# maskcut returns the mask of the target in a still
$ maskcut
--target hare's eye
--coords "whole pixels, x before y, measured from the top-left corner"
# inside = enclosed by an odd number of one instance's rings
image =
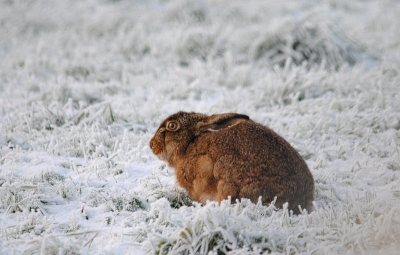
[[[174,131],[178,129],[178,124],[175,122],[169,122],[167,125],[167,129],[171,131]]]

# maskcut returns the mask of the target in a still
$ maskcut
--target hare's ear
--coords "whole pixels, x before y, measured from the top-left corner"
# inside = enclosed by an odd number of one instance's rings
[[[216,114],[209,117],[204,121],[198,123],[196,127],[197,127],[198,134],[209,131],[217,131],[217,130],[225,128],[234,126],[244,121],[249,120],[249,117],[246,115],[234,113],[227,113],[223,114]]]

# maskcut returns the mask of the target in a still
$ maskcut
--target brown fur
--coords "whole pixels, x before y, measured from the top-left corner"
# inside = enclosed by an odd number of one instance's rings
[[[276,206],[281,209],[284,203],[289,202],[289,209],[296,213],[300,213],[298,206],[309,211],[312,207],[314,188],[314,180],[305,162],[296,150],[286,141],[270,129],[252,121],[245,115],[230,113],[209,116],[195,113],[178,112],[165,120],[149,143],[153,152],[161,159],[168,162],[169,166],[175,168],[178,184],[187,190],[191,198],[202,203],[211,200],[220,202],[230,196],[233,201],[242,198],[248,198],[255,203],[261,195],[263,204],[269,204],[277,196]],[[172,121],[178,124],[179,128],[173,131],[168,130],[167,126]]]

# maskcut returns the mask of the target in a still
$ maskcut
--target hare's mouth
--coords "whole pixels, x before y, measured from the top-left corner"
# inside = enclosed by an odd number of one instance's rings
[[[166,152],[164,148],[157,147],[153,147],[152,150],[152,151],[160,160],[168,162],[169,156],[167,152]]]
[[[165,150],[162,145],[152,140],[150,143],[150,148],[155,155],[161,160],[166,160],[166,154]]]
[[[169,157],[165,154],[167,153],[159,153],[161,154],[156,154],[159,159],[163,161],[168,162]]]

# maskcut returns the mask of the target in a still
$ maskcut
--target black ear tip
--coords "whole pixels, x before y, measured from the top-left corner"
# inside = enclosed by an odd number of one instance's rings
[[[241,119],[242,118],[249,120],[250,119],[249,116],[242,114],[239,115]]]
[[[249,116],[242,114],[230,113],[232,114],[227,114],[224,116],[215,120],[213,123],[218,124],[223,123],[227,121],[229,121],[233,119],[243,119],[248,120],[250,119]]]

